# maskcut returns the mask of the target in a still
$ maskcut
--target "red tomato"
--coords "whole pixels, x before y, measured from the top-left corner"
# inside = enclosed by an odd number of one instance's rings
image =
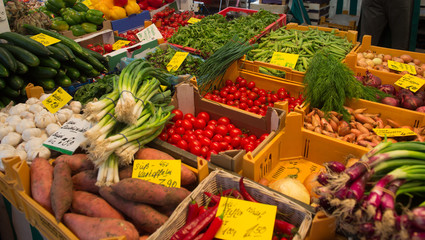
[[[236,137],[232,137],[232,139],[230,145],[234,147],[232,148],[238,148],[240,146],[241,138],[238,136],[234,136]]]
[[[182,120],[178,119],[180,120],[175,121],[174,127],[180,127],[182,124]]]
[[[203,131],[202,135],[208,138],[208,139],[212,139],[214,135],[214,132],[212,130],[206,129],[208,130],[203,130]]]
[[[229,88],[229,92],[233,94],[237,92],[238,90],[236,86],[232,86]]]
[[[173,134],[173,136],[172,134],[168,140],[169,142],[173,144],[177,144],[181,139],[182,141],[182,137],[178,134]]]
[[[205,130],[209,130],[213,132],[214,133],[215,133],[216,125],[210,125],[212,124],[208,125],[205,127]]]
[[[190,121],[191,120],[185,119],[183,120],[182,121],[181,125],[185,130],[189,130],[193,129],[193,125],[192,124]]]
[[[226,117],[221,117],[217,120],[217,124],[222,125],[226,125],[230,124],[230,119]]]
[[[196,139],[190,142],[189,143],[189,148],[194,148],[192,147],[197,146],[201,147],[201,144],[199,140]]]
[[[225,85],[228,86],[232,86],[233,84],[233,82],[232,81],[228,79],[228,80],[225,81]]]
[[[216,126],[217,124],[217,120],[212,120],[208,121],[208,124],[206,125],[212,125]]]
[[[184,115],[183,119],[189,119],[194,118],[194,115],[190,113],[188,113]]]
[[[242,78],[239,82],[239,86],[242,88],[243,87],[244,89],[247,85],[247,80],[243,79]]]
[[[159,136],[159,138],[163,141],[167,141],[168,139],[168,134],[166,132],[162,132]]]
[[[247,84],[247,86],[249,89],[253,89],[256,85],[255,82],[251,81]]]
[[[221,150],[221,151],[225,151],[229,145],[229,143],[225,141],[221,141],[223,142],[219,142]]]
[[[186,150],[188,149],[188,145],[187,141],[186,141],[182,139],[183,140],[178,141],[177,143],[177,147],[182,148],[180,149]]]
[[[201,147],[201,155],[206,158],[207,157],[208,157],[210,150],[209,152],[209,147],[208,146],[205,146]]]
[[[250,140],[247,138],[242,138],[240,143],[240,147],[244,148],[245,146],[246,145],[250,143]]]
[[[219,142],[212,142],[210,146],[210,150],[213,151],[217,152],[217,153],[221,151],[221,147]]]
[[[234,99],[240,99],[241,97],[241,93],[238,91],[234,93]]]
[[[229,94],[226,96],[226,100],[229,101],[233,101],[234,99],[234,95],[233,94]]]
[[[202,155],[201,154],[201,146],[197,146],[199,145],[191,147],[190,148],[190,152],[195,155],[198,156]]]
[[[238,128],[234,128],[229,131],[229,136],[233,137],[232,138],[242,135],[242,131]]]
[[[228,94],[228,92],[224,90],[221,90],[220,93],[220,97],[225,98]]]
[[[261,109],[257,106],[252,106],[249,111],[254,113],[258,113],[260,110]]]
[[[200,134],[202,137],[203,131],[202,129],[201,129],[197,129],[194,131],[194,135],[198,137]]]
[[[88,44],[86,47],[90,49],[90,48],[94,47],[94,44]]]
[[[241,77],[239,76],[235,79],[235,83],[239,83],[243,80],[245,80]]]
[[[216,129],[216,133],[222,135],[222,136],[226,136],[228,132],[228,128],[224,125],[221,124],[217,126]]]
[[[172,109],[172,113],[176,115],[171,119],[174,121],[175,123],[178,119],[179,120],[183,119],[183,115],[182,111],[178,109],[174,109],[173,111]]]
[[[218,134],[217,134],[213,136],[212,141],[217,142],[223,141],[224,137],[222,135]]]
[[[210,120],[210,115],[206,112],[200,112],[199,114],[198,112],[197,118],[202,119],[206,120],[204,121],[207,122]]]
[[[168,136],[170,136],[174,134],[175,134],[175,129],[174,128],[170,128],[166,130],[168,131],[167,132]]]
[[[260,141],[264,141],[268,136],[270,134],[266,133],[264,134],[262,134],[259,139]]]
[[[211,141],[210,139],[204,136],[201,136],[199,140],[202,146],[210,146],[212,142]]]
[[[224,136],[223,140],[229,144],[231,143],[232,137],[228,136]]]
[[[248,136],[248,139],[252,142],[257,140],[257,137],[253,134],[252,134]]]
[[[228,124],[227,127],[230,133],[230,130],[236,128],[236,126],[232,124]]]
[[[239,108],[243,110],[246,110],[248,107],[249,106],[245,103],[241,102],[239,105]]]
[[[189,143],[195,140],[197,140],[197,139],[195,135],[184,135],[183,134],[182,139]]]
[[[254,144],[248,143],[250,144],[246,144],[244,147],[245,151],[248,152],[252,152],[255,148]]]
[[[185,134],[186,130],[184,127],[176,127],[175,129],[175,133],[181,135]]]
[[[259,92],[259,88],[255,87],[250,90],[253,92],[258,93]]]
[[[204,129],[206,126],[206,121],[204,119],[196,118],[195,119],[193,126],[196,129]]]
[[[252,100],[256,100],[258,96],[255,92],[250,92],[248,95],[248,99]]]

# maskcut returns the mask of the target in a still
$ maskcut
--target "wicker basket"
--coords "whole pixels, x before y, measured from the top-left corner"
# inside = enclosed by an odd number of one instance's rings
[[[198,204],[205,205],[207,199],[202,192],[207,191],[216,194],[223,189],[239,189],[239,184],[240,176],[223,170],[215,170],[208,175],[198,186],[175,210],[166,223],[148,238],[148,240],[167,240],[185,224],[187,213],[187,209],[191,199],[195,199]],[[278,212],[282,212],[287,214],[281,219],[293,224],[299,228],[298,234],[292,239],[296,240],[305,239],[306,236],[312,221],[312,213],[306,209],[282,195],[270,190],[263,186],[255,182],[245,178],[244,181],[247,191],[257,200],[262,203],[273,205],[277,206]]]

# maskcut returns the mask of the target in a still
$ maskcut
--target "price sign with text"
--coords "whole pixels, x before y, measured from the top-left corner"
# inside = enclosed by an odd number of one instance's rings
[[[201,19],[191,17],[188,21],[188,23],[192,23],[191,24],[201,21]]]
[[[43,144],[45,146],[51,149],[65,154],[72,155],[76,149],[80,146],[81,143],[88,139],[83,134],[91,127],[91,123],[83,119],[77,118],[72,118],[66,122],[61,128],[50,136]]]
[[[280,178],[289,177],[296,179],[302,182],[304,181],[307,176],[314,172],[318,172],[319,170],[323,168],[324,167],[320,165],[310,161],[303,160],[298,160],[282,161],[280,170],[281,169],[282,171],[280,175]]]
[[[415,92],[419,90],[425,83],[425,79],[422,79],[415,76],[409,74],[405,74],[405,75],[395,82],[394,84],[403,88],[408,89],[413,92]]]
[[[393,70],[400,71],[400,72],[405,71],[409,72],[411,74],[416,75],[416,71],[415,66],[398,62],[390,60],[388,60],[388,67]]]
[[[155,25],[156,24],[152,24],[145,28],[141,31],[136,34],[140,42],[145,43],[150,42],[150,41],[163,38],[162,34],[160,32]]]
[[[216,238],[228,240],[238,239],[255,240],[272,239],[275,217],[276,217],[277,207],[272,205],[265,204],[230,198],[222,197],[219,203],[217,214],[219,216],[224,212],[223,223],[219,230],[215,236]]]
[[[36,41],[41,43],[45,46],[48,46],[56,43],[62,41],[58,39],[57,39],[42,33],[35,35],[31,37],[29,37]]]
[[[299,55],[298,54],[294,54],[278,52],[274,52],[271,59],[270,63],[273,64],[285,67],[294,68],[296,65]]]
[[[91,0],[85,0],[81,2],[83,3],[83,4],[90,8],[92,5],[92,4]]]
[[[414,136],[417,134],[411,130],[407,128],[374,128],[373,130],[378,136],[383,137],[399,137],[410,136]]]
[[[119,40],[117,41],[112,45],[112,49],[115,50],[121,49],[124,46],[130,43],[132,41],[123,40]]]
[[[167,65],[166,67],[169,72],[178,70],[178,69],[181,65],[187,56],[188,54],[188,52],[176,52],[175,54]]]
[[[181,184],[181,160],[135,160],[133,164],[132,178],[137,178],[145,180],[154,183],[169,187],[179,188]]]
[[[55,113],[65,105],[72,99],[72,96],[68,94],[65,90],[60,87],[57,87],[59,88],[48,97],[44,100],[43,99],[42,103],[51,113]]]

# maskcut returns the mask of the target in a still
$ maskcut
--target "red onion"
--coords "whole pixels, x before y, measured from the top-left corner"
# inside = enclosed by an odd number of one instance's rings
[[[421,90],[423,91],[418,91],[415,93],[415,97],[416,96],[420,98],[425,101],[425,91]]]
[[[384,84],[380,86],[379,85],[378,89],[388,94],[395,95],[396,91],[394,86],[390,84]]]
[[[413,92],[410,91],[410,90],[402,88],[402,89],[399,90],[397,94],[397,96],[401,101],[405,95],[410,96],[414,96]]]
[[[423,230],[425,230],[425,207],[417,207],[411,212],[413,213],[413,217],[412,221],[415,226]]]
[[[382,99],[381,103],[383,103],[387,105],[398,107],[400,102],[399,99],[392,97],[386,97]]]
[[[401,101],[401,106],[407,109],[414,110],[423,105],[423,100],[418,97],[414,96],[414,95],[412,96],[404,95]]]
[[[425,113],[425,106],[421,106],[420,108],[419,106],[416,110],[416,111]]]
[[[364,76],[355,76],[355,77],[359,82],[363,83]]]
[[[363,80],[363,84],[366,86],[369,86],[377,88],[381,85],[381,81],[382,82],[380,78],[374,75],[368,71],[366,71],[366,75]]]

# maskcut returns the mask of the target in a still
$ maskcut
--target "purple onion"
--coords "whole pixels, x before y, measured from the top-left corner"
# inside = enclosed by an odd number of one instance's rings
[[[425,113],[425,106],[420,106],[422,107],[417,108],[416,111]]]
[[[366,75],[364,79],[363,78],[363,83],[365,86],[369,86],[377,88],[381,85],[381,81],[382,82],[380,78],[374,75],[368,71],[366,71]]]
[[[396,229],[400,231],[403,228],[408,228],[410,227],[410,223],[411,223],[408,216],[405,213],[404,215],[396,216]]]
[[[421,240],[425,239],[425,232],[413,232],[411,235],[411,240]]]
[[[425,230],[425,207],[418,207],[414,209],[413,208],[412,215],[413,213],[412,223],[417,227],[423,230]]]
[[[398,107],[400,103],[400,100],[396,98],[392,97],[386,97],[382,99],[381,102],[381,103],[392,106]]]
[[[328,183],[328,179],[329,177],[327,173],[322,172],[317,176],[317,180],[320,184],[325,185],[329,184]]]
[[[425,91],[421,90],[422,91],[418,91],[415,93],[415,97],[416,96],[420,98],[424,101],[425,101]]]
[[[396,91],[395,87],[393,85],[389,84],[384,84],[380,86],[379,85],[378,89],[388,94],[395,95]]]
[[[410,96],[414,96],[413,92],[410,91],[410,90],[402,88],[402,89],[399,90],[396,95],[401,101],[402,99],[405,95]]]
[[[363,223],[362,225],[361,223],[359,230],[363,235],[367,236],[371,236],[373,235],[375,231],[374,226],[372,223]]]
[[[357,80],[362,83],[363,83],[364,76],[355,76],[356,80]]]
[[[332,172],[339,173],[343,172],[346,168],[345,165],[339,162],[334,161],[330,161],[330,162],[325,163],[326,167],[330,169]]]
[[[335,197],[341,200],[347,199],[346,198],[348,193],[348,188],[344,186],[345,187],[343,187],[337,191],[335,193]]]
[[[413,95],[414,96],[410,96],[404,95],[401,101],[401,106],[407,109],[414,110],[416,110],[418,107],[423,106],[423,100],[418,97]]]

